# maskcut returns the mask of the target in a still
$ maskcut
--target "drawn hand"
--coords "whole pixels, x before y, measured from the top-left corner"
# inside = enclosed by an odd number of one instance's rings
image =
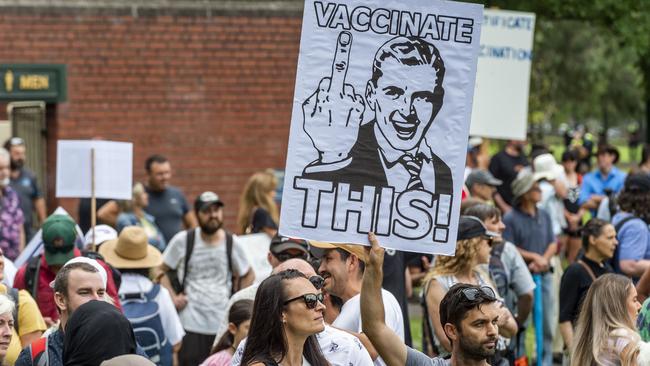
[[[331,163],[341,161],[347,158],[349,153],[357,139],[359,129],[365,108],[363,97],[355,92],[353,85],[344,83],[349,64],[349,57],[352,40],[352,34],[344,30],[339,35],[332,67],[331,77],[324,77],[320,82],[318,88],[303,104],[304,129],[312,141],[315,148],[319,151],[321,163]]]

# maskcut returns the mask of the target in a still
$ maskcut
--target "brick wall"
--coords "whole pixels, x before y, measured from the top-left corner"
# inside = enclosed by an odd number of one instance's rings
[[[4,7],[0,14],[0,63],[59,63],[68,65],[68,102],[47,109],[51,117],[48,139],[48,189],[53,196],[55,155],[53,146],[57,139],[87,139],[97,136],[111,140],[134,142],[134,180],[144,179],[143,162],[149,154],[160,153],[170,158],[174,172],[173,184],[181,187],[190,201],[203,190],[213,190],[222,195],[227,206],[226,223],[233,229],[240,190],[250,174],[264,168],[284,168],[300,35],[301,15],[299,11],[229,11],[223,9],[147,9],[135,12],[133,8],[97,9],[75,8],[66,9],[42,7]],[[58,200],[67,210],[76,213],[76,200]]]

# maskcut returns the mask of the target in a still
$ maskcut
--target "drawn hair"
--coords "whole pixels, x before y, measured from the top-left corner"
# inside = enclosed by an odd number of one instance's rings
[[[571,366],[596,365],[603,364],[602,356],[607,353],[614,352],[620,360],[620,366],[636,366],[636,358],[639,352],[638,343],[640,339],[636,332],[634,321],[628,314],[626,303],[632,282],[629,278],[616,274],[605,274],[592,283],[583,301],[576,326],[572,353]],[[620,354],[612,348],[612,339],[616,343],[616,338],[627,338],[629,343]]]
[[[294,279],[299,278],[308,279],[305,275],[295,269],[289,269],[270,276],[261,283],[257,291],[253,307],[253,313],[245,348],[240,365],[247,366],[259,362],[273,363],[286,357],[288,349],[287,341],[282,320],[282,313],[285,308],[284,302],[287,300],[286,289]],[[303,345],[303,356],[312,366],[325,366],[329,365],[321,352],[319,344],[315,335],[310,335]]]
[[[250,177],[245,186],[241,196],[237,221],[237,226],[241,234],[246,233],[247,229],[252,224],[252,217],[255,208],[259,207],[264,209],[268,212],[275,223],[278,224],[279,219],[278,209],[276,203],[268,194],[276,189],[278,182],[272,169],[268,169],[263,171],[255,173]]]

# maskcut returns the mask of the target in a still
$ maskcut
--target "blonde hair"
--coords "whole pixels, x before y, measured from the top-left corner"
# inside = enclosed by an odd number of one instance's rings
[[[268,169],[263,171],[255,173],[250,177],[245,186],[242,194],[240,200],[237,222],[237,226],[240,233],[246,233],[251,223],[254,208],[263,208],[268,212],[275,223],[277,224],[279,220],[279,215],[277,206],[274,201],[268,194],[276,189],[278,182],[272,169]]]
[[[639,342],[640,338],[636,332],[636,327],[633,320],[629,316],[626,304],[629,290],[633,284],[629,278],[616,274],[605,274],[592,283],[583,301],[578,320],[572,348],[571,366],[596,365],[603,365],[602,356],[610,352],[621,358],[621,366],[637,366],[637,358],[639,351]],[[620,355],[613,347],[612,340],[616,343],[616,338],[627,338],[629,342]]]
[[[15,309],[15,305],[14,301],[4,294],[0,294],[0,314],[13,314]]]
[[[120,200],[117,202],[121,212],[133,212],[134,202],[136,200],[137,196],[142,195],[145,191],[144,185],[140,182],[136,182],[132,189],[132,200]]]
[[[430,270],[425,279],[425,283],[434,277],[440,275],[449,275],[464,272],[470,269],[478,252],[479,244],[483,239],[481,236],[469,239],[457,241],[455,256],[437,256],[435,259],[435,264]]]

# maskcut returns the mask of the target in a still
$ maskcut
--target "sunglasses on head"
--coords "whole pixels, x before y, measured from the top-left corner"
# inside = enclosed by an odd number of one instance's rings
[[[324,299],[324,295],[321,293],[317,294],[305,294],[288,300],[284,302],[284,306],[294,301],[302,299],[308,309],[313,309],[317,306],[318,302],[322,303]]]
[[[493,298],[492,299],[496,298],[496,294],[495,293],[490,287],[486,286],[482,286],[479,288],[466,288],[462,290],[462,292],[465,297],[468,301],[475,301],[479,295],[481,293],[482,293],[489,298]]]
[[[324,278],[318,275],[314,275],[314,276],[309,277],[309,280],[316,289],[318,290],[322,289],[322,288],[324,284]]]

